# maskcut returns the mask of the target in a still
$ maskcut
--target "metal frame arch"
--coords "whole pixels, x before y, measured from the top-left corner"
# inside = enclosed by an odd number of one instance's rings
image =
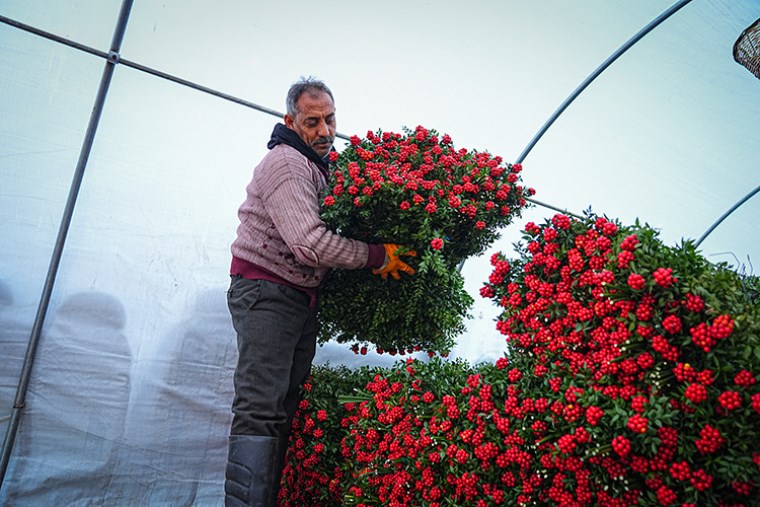
[[[690,2],[692,0],[680,0],[669,8],[648,24],[627,41],[619,48],[598,67],[580,84],[556,110],[539,130],[516,160],[515,163],[522,163],[525,158],[540,139],[556,120],[573,101],[608,67],[624,53],[646,35],[668,18]]]
[[[758,186],[750,192],[737,202],[730,208],[717,220],[709,227],[697,241],[695,245],[697,248],[706,238],[710,234],[729,216],[737,209],[760,191],[760,186]]]

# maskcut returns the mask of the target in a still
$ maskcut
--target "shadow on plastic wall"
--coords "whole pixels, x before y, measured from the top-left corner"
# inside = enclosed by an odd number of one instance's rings
[[[150,357],[135,357],[125,333],[127,318],[123,304],[113,295],[101,292],[83,292],[67,296],[50,317],[40,341],[13,453],[0,495],[0,505],[81,505],[128,504],[220,505],[231,414],[229,410],[236,348],[223,289],[201,293],[185,318],[152,345]],[[5,433],[31,329],[13,318],[13,291],[0,280],[0,429]]]

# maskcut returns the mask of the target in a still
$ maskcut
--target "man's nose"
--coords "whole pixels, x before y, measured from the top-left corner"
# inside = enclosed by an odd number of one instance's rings
[[[318,129],[318,135],[322,137],[326,137],[330,136],[330,129],[328,123],[323,120],[319,122]]]

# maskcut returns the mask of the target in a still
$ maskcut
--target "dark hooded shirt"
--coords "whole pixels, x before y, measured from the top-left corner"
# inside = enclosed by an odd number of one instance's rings
[[[326,179],[328,178],[329,156],[321,157],[309,146],[301,139],[295,131],[287,127],[283,123],[278,123],[274,128],[267,146],[269,150],[280,144],[285,144],[292,147],[317,165],[317,166],[324,175]]]

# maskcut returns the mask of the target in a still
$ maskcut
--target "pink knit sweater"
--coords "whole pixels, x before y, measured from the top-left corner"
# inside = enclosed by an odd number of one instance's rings
[[[304,287],[317,287],[331,268],[359,269],[380,267],[385,259],[382,245],[369,245],[360,241],[344,238],[330,231],[319,217],[320,195],[327,183],[324,176],[316,165],[295,149],[285,144],[280,144],[271,149],[254,170],[252,179],[246,188],[247,198],[238,211],[240,223],[237,229],[237,237],[231,245],[231,251],[234,256],[259,266],[294,284]]]

